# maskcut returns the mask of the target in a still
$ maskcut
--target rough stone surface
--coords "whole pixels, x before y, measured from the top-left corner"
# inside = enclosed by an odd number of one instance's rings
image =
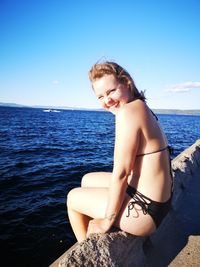
[[[92,266],[136,267],[143,267],[188,266],[200,266],[200,236],[200,181],[200,140],[197,140],[196,143],[184,151],[173,160],[172,164],[174,180],[174,190],[171,210],[155,233],[148,237],[137,237],[115,229],[108,233],[103,235],[96,234],[79,244],[70,249],[55,263],[50,266],[54,267],[57,266],[61,267]]]
[[[117,231],[115,232],[110,232],[109,234],[101,235],[95,234],[79,245],[78,245],[67,255],[60,262],[59,267],[72,266],[108,266],[112,267],[117,266],[128,266],[128,259],[134,255],[132,254],[139,256],[140,251],[142,251],[142,245],[141,240],[126,233],[121,231]]]

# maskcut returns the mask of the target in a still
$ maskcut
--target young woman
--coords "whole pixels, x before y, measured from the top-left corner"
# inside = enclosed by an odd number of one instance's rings
[[[89,77],[94,91],[100,103],[104,109],[115,114],[116,120],[114,155],[114,161],[112,173],[101,172],[97,172],[86,174],[82,179],[82,183],[80,188],[75,188],[69,192],[67,203],[69,220],[78,242],[82,241],[92,233],[106,233],[113,225],[124,231],[134,235],[143,236],[153,233],[160,224],[170,209],[171,200],[172,180],[168,144],[165,136],[154,113],[150,110],[146,104],[144,94],[138,91],[131,77],[125,69],[113,62],[105,62],[100,64],[95,64],[89,72]]]

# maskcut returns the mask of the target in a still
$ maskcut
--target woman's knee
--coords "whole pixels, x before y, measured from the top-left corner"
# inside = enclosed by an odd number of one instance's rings
[[[91,182],[91,178],[93,175],[93,173],[89,173],[85,174],[82,178],[81,183],[81,187],[86,187],[90,186]]]
[[[77,202],[78,195],[77,188],[73,188],[75,189],[70,190],[67,196],[67,201],[66,205],[67,203],[67,208],[69,209],[73,209],[74,204]]]
[[[81,187],[107,187],[109,186],[110,176],[111,178],[111,173],[107,172],[90,172],[92,173],[88,173],[83,176],[81,184]]]

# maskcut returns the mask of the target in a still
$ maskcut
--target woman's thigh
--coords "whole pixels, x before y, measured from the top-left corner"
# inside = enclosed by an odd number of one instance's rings
[[[109,172],[94,172],[86,174],[85,174],[82,179],[81,186],[84,187],[109,187],[110,177],[111,179],[111,173]]]
[[[81,187],[79,188],[75,188],[73,189],[68,193],[67,202],[68,207],[78,212],[86,215],[92,218],[104,218],[105,216],[106,209],[108,200],[108,189],[106,188],[95,188],[85,187]]]

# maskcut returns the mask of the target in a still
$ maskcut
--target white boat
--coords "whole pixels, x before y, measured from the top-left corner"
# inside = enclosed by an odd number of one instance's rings
[[[43,112],[61,112],[59,110],[51,109],[47,109],[43,110]]]

